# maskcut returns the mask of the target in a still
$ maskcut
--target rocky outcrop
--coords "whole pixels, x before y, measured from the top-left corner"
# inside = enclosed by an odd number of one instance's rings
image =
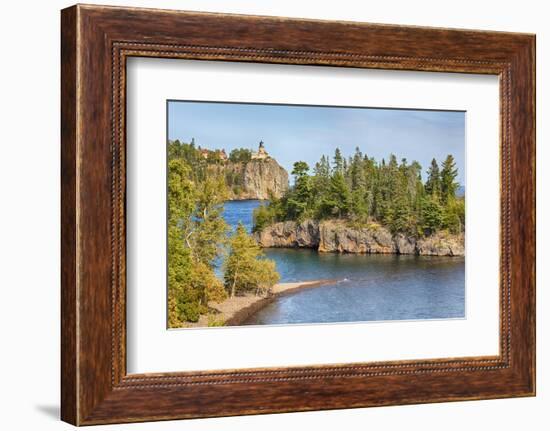
[[[209,168],[217,173],[224,175],[230,192],[229,200],[238,200],[257,199],[262,200],[269,199],[271,193],[277,198],[281,198],[289,187],[289,179],[287,171],[273,158],[269,157],[265,159],[253,159],[245,163],[239,162],[236,163],[228,161],[223,164],[213,165]]]
[[[289,184],[288,174],[284,168],[279,165],[275,159],[270,158],[265,160],[252,160],[244,165],[243,172],[243,189],[237,199],[268,199],[271,193],[277,198],[282,197],[288,188]]]
[[[320,238],[319,251],[324,252],[359,253],[369,253],[388,254],[396,252],[395,245],[392,239],[390,232],[382,228],[378,229],[362,228],[350,228],[344,222],[338,221],[324,221],[319,224]]]
[[[330,220],[319,222],[312,220],[307,220],[300,223],[292,221],[276,223],[263,229],[255,234],[257,242],[263,247],[314,248],[322,252],[385,254],[409,254],[443,256],[464,256],[464,236],[441,232],[425,238],[418,239],[401,234],[392,235],[389,230],[376,224],[365,227],[354,227],[341,220]]]
[[[318,248],[320,239],[319,223],[313,220],[307,220],[301,223],[291,221],[276,223],[256,233],[256,238],[259,244],[263,247],[302,248]]]
[[[464,248],[464,235],[447,235],[438,233],[429,237],[417,240],[416,247],[419,255],[431,255],[438,256],[442,255],[455,256],[464,256],[465,251]]]

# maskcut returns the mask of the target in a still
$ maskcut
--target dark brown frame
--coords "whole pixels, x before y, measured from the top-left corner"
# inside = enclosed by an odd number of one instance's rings
[[[62,130],[62,234],[61,419],[77,425],[374,406],[535,395],[535,35],[307,20],[79,5],[63,10],[61,32],[62,60],[61,126]],[[469,357],[428,360],[259,369],[127,375],[125,361],[125,67],[127,57],[135,56],[391,69],[492,74],[500,76],[501,136],[501,328],[500,355],[493,357]]]

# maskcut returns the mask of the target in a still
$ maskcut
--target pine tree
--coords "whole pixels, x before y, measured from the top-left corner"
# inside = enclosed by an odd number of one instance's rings
[[[343,174],[339,172],[335,172],[332,177],[329,190],[328,203],[331,207],[331,212],[333,216],[344,217],[348,215],[351,207],[351,196],[350,191]]]
[[[422,227],[426,233],[431,234],[435,232],[442,226],[443,222],[443,210],[436,195],[428,195],[424,200],[422,206]]]
[[[354,155],[349,164],[350,177],[351,183],[351,190],[353,191],[366,188],[366,184],[363,166],[363,158],[360,149],[356,147]]]
[[[464,199],[448,199],[443,209],[442,222],[442,227],[447,229],[451,232],[457,234],[463,231],[464,227],[465,217],[465,210]]]
[[[409,232],[411,228],[411,209],[407,200],[404,194],[394,203],[391,214],[392,218],[389,224],[390,230],[394,233],[402,232],[403,233]]]
[[[280,276],[276,269],[276,264],[274,260],[266,259],[257,259],[255,267],[255,294],[259,295],[268,293],[275,284],[280,280]]]
[[[433,158],[430,166],[427,171],[428,177],[425,186],[425,190],[427,194],[437,197],[438,200],[441,195],[441,185],[440,172],[439,167],[435,158]]]
[[[336,148],[333,160],[333,172],[343,174],[344,162],[341,152],[339,148]]]
[[[310,216],[317,219],[338,218],[361,224],[371,221],[375,221],[389,227],[393,233],[400,232],[417,235],[431,234],[442,228],[458,233],[464,231],[464,200],[456,197],[456,165],[452,156],[448,156],[440,170],[437,161],[433,159],[427,171],[428,177],[425,184],[422,180],[422,167],[416,160],[409,164],[404,157],[399,163],[397,157],[393,154],[379,163],[365,155],[357,148],[351,157],[344,157],[337,147],[331,167],[328,157],[323,155],[313,168],[313,175],[309,175],[307,165],[303,161],[296,164],[293,173],[295,177],[295,186],[279,199],[274,199],[264,208],[260,208],[256,211],[257,223],[263,226],[276,221],[303,219]]]
[[[276,271],[274,262],[263,258],[263,253],[261,249],[254,239],[246,231],[245,227],[240,223],[230,241],[230,247],[228,255],[224,263],[224,285],[231,298],[240,292],[253,291],[257,293],[268,290],[279,280],[279,275]]]
[[[301,219],[305,214],[310,205],[312,196],[311,195],[311,179],[308,174],[309,170],[309,167],[306,162],[301,161],[294,163],[292,174],[294,177],[294,187],[288,198],[288,204],[292,217],[296,219]]]
[[[200,310],[201,314],[207,312],[207,306],[210,301],[222,302],[227,296],[223,284],[216,276],[212,269],[212,267],[199,261],[195,260],[193,268],[193,276],[191,282],[191,286],[200,299]]]
[[[455,180],[458,174],[458,170],[455,163],[453,156],[449,154],[446,158],[442,165],[441,174],[441,194],[443,202],[446,203],[454,200],[456,195],[456,191],[459,185]]]
[[[275,206],[273,200],[268,204],[261,204],[253,210],[253,231],[256,232],[261,231],[265,227],[277,221],[276,214],[274,210]]]
[[[179,327],[181,323],[187,321],[197,321],[200,315],[199,307],[200,303],[200,298],[189,284],[192,277],[193,262],[190,248],[185,247],[181,229],[169,223],[168,230],[168,286],[169,308],[169,327]]]
[[[330,180],[331,176],[330,171],[330,165],[329,158],[323,154],[320,161],[316,163],[313,171],[313,175],[311,183],[311,193],[313,201],[312,204],[313,215],[318,218],[323,218],[323,211],[325,207],[325,203],[330,185]]]
[[[360,222],[365,222],[369,216],[371,201],[370,195],[368,192],[362,153],[358,147],[356,147],[355,153],[349,164],[349,185],[351,190],[349,211],[353,219]]]

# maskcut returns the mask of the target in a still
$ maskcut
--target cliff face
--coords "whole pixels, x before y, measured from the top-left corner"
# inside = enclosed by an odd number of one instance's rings
[[[266,160],[252,160],[244,165],[242,169],[243,174],[243,189],[236,199],[268,199],[270,191],[277,198],[281,198],[289,186],[289,181],[288,174],[285,169],[278,164],[276,160],[271,158]]]
[[[464,256],[464,235],[454,235],[443,233],[438,233],[426,238],[418,239],[400,234],[393,235],[386,228],[378,226],[361,228],[350,227],[344,221],[330,220],[319,222],[312,220],[307,220],[301,223],[291,221],[276,223],[255,234],[257,242],[263,247],[294,247],[314,248],[321,252],[360,253],[385,254],[407,254],[445,256]]]
[[[279,165],[275,159],[271,158],[261,160],[251,160],[245,163],[240,163],[226,162],[225,164],[213,166],[212,169],[224,175],[230,190],[230,200],[236,200],[257,199],[264,200],[269,198],[269,192],[273,193],[276,198],[281,198],[289,186],[288,174],[284,168]]]
[[[319,248],[320,236],[319,223],[312,220],[307,220],[301,223],[297,223],[293,221],[279,222],[267,227],[260,231],[255,233],[255,237],[258,243],[263,247],[311,248]]]

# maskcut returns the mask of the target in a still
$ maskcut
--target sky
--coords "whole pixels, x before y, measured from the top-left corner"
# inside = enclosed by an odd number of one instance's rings
[[[209,149],[225,149],[228,155],[233,148],[246,148],[256,151],[260,141],[264,142],[267,152],[279,162],[290,174],[294,161],[305,161],[312,168],[324,153],[332,157],[337,146],[346,157],[354,154],[356,147],[369,156],[379,161],[393,153],[400,162],[403,157],[411,163],[414,159],[421,164],[424,178],[432,157],[441,163],[449,153],[454,156],[458,170],[457,181],[463,186],[465,179],[465,111],[435,111],[400,109],[360,108],[289,105],[168,101],[168,139],[189,142],[194,138],[196,145]]]

